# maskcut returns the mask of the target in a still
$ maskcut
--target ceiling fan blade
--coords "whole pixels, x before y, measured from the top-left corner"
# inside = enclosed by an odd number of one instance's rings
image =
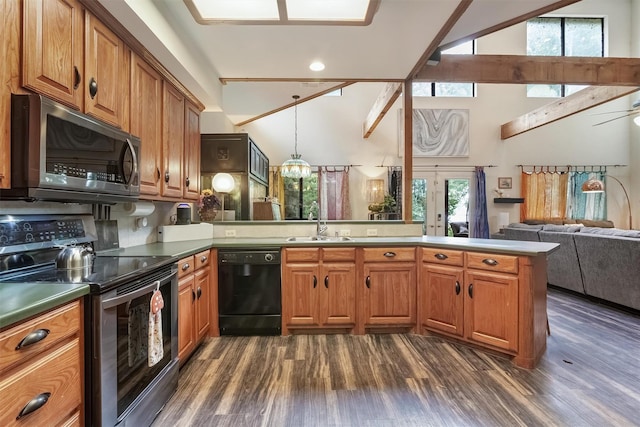
[[[596,126],[608,123],[622,118],[628,117],[634,114],[635,113],[631,113],[617,117],[604,121],[595,124],[592,126]]]
[[[589,114],[594,116],[597,115],[601,115],[617,113],[631,113],[637,111],[636,109],[631,109],[627,110],[610,111],[606,112],[594,113]]]

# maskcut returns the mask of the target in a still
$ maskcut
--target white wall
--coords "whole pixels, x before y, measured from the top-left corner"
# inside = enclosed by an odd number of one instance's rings
[[[499,176],[513,176],[514,193],[520,186],[520,164],[553,165],[629,165],[623,168],[609,168],[608,172],[622,180],[630,192],[639,187],[630,181],[631,172],[638,163],[638,153],[632,156],[631,141],[638,140],[638,130],[626,119],[594,127],[603,118],[593,113],[628,109],[636,96],[628,96],[503,141],[500,137],[500,126],[534,109],[554,100],[527,98],[525,85],[477,85],[477,98],[415,98],[413,108],[464,108],[470,110],[470,156],[466,158],[414,158],[414,166],[438,164],[499,165],[495,168],[486,169],[488,194],[495,187]],[[354,168],[351,197],[354,219],[366,219],[366,203],[362,198],[366,177],[386,176],[386,169],[376,166],[402,165],[402,159],[398,157],[398,110],[402,105],[401,97],[383,119],[370,138],[362,139],[362,124],[384,84],[361,83],[344,88],[342,97],[321,97],[298,106],[298,152],[312,165],[335,164],[355,164],[363,166]],[[638,32],[631,22],[640,10],[639,1],[623,0],[610,1],[585,0],[555,13],[560,16],[605,16],[608,30],[607,48],[610,56],[630,57],[633,28],[634,54],[638,51]],[[293,109],[289,109],[251,123],[238,130],[249,133],[266,153],[272,164],[280,164],[293,152],[294,126]],[[520,24],[478,40],[478,54],[526,54],[526,24]],[[621,190],[611,181],[611,190],[607,193],[609,218],[622,227],[627,226],[626,202]],[[519,205],[495,207],[490,201],[488,208],[492,231],[497,227],[494,219],[499,211],[508,211],[512,220],[519,218]],[[633,203],[636,208],[639,202],[635,197]]]

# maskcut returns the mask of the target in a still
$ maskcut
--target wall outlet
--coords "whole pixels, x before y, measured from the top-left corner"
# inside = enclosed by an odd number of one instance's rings
[[[236,230],[234,229],[229,229],[225,230],[225,237],[236,237]]]
[[[366,231],[366,235],[370,237],[373,236],[377,236],[378,234],[378,233],[377,229],[367,229]]]
[[[349,229],[342,229],[340,230],[339,231],[339,236],[344,237],[349,237],[351,234]]]

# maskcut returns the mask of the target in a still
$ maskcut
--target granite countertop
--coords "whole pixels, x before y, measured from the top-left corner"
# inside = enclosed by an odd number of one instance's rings
[[[289,241],[285,238],[235,238],[207,239],[173,242],[160,242],[100,252],[100,255],[117,256],[171,256],[177,261],[181,258],[212,248],[246,248],[250,249],[294,247],[341,246],[361,247],[372,246],[416,246],[528,256],[537,256],[550,253],[557,249],[560,245],[552,243],[505,240],[422,236],[414,237],[354,237],[349,240],[341,240],[337,238],[330,238],[326,240],[313,240],[299,236],[296,241]],[[0,290],[0,329],[85,295],[89,293],[89,286],[81,284],[1,283]]]
[[[57,283],[53,284],[31,283],[0,283],[0,329],[51,309],[81,297],[89,293],[89,286],[82,284],[71,284]]]

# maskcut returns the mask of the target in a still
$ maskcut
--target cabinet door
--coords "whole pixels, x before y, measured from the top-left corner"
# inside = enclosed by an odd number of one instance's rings
[[[189,274],[179,280],[178,300],[178,357],[181,362],[185,360],[195,347],[194,313],[195,307],[195,297],[194,286],[195,278],[193,274]]]
[[[322,312],[321,323],[325,325],[348,325],[352,326],[356,324],[355,293],[356,274],[355,263],[323,263],[323,270],[321,287],[324,297],[321,306]]]
[[[132,134],[140,137],[141,141],[139,165],[140,177],[140,188],[141,194],[155,196],[160,195],[161,182],[162,114],[162,78],[155,70],[137,55],[132,54],[131,65],[131,96],[130,125]]]
[[[82,82],[83,70],[83,9],[77,0],[31,0],[23,2],[23,43],[22,47],[23,69],[23,86],[48,96],[72,107],[80,109],[82,104],[84,82]]]
[[[195,312],[195,330],[197,337],[197,341],[200,341],[208,332],[210,324],[210,301],[211,297],[210,292],[210,281],[211,275],[209,266],[196,270],[195,275],[196,309]]]
[[[464,285],[464,275],[462,267],[453,267],[423,263],[422,269],[421,316],[421,324],[430,329],[440,331],[459,336],[463,336],[464,296],[462,289]]]
[[[162,156],[164,159],[164,168],[161,180],[162,184],[162,195],[168,197],[182,198],[183,192],[183,178],[182,171],[183,167],[184,123],[184,98],[180,92],[171,85],[165,81],[163,87],[163,117]]]
[[[282,288],[283,308],[283,320],[287,326],[298,326],[302,327],[319,326],[318,289],[320,280],[318,276],[318,264],[287,264],[283,269]]]
[[[199,123],[200,112],[197,107],[189,102],[185,103],[185,128],[184,151],[184,176],[185,182],[183,194],[183,198],[191,200],[198,200],[199,196],[200,162],[200,121]]]
[[[501,273],[485,272],[473,270],[468,270],[466,274],[465,300],[465,335],[471,340],[490,345],[504,350],[517,351],[518,325],[518,276]]]
[[[390,262],[386,263],[364,263],[365,286],[364,299],[364,325],[414,325],[416,321],[416,268],[414,263]]]
[[[123,105],[129,94],[123,89],[128,88],[128,75],[123,67],[128,63],[124,56],[124,43],[118,37],[93,15],[87,12],[85,22],[86,41],[85,40],[84,107],[86,113],[120,128],[123,121]]]

